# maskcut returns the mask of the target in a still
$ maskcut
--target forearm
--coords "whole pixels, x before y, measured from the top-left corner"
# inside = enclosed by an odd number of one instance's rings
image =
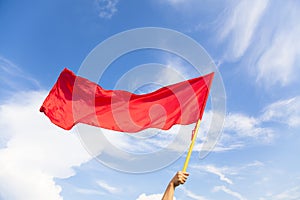
[[[187,172],[184,172],[178,171],[172,179],[168,185],[163,196],[162,200],[173,200],[175,188],[181,184],[184,184],[186,180],[189,175]]]
[[[168,185],[168,186],[165,191],[164,196],[163,194],[162,200],[173,200],[174,192],[175,188],[174,183],[170,182]]]

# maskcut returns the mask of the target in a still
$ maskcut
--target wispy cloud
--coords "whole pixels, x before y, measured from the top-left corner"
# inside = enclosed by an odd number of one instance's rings
[[[274,138],[274,131],[272,128],[264,127],[264,125],[262,125],[262,120],[261,122],[260,117],[254,117],[248,116],[244,114],[238,113],[231,113],[226,116],[226,118],[224,126],[224,133],[223,137],[224,141],[234,139],[230,136],[234,135],[238,137],[236,138],[253,138],[255,142],[256,141],[259,141],[263,143],[270,143]]]
[[[226,177],[225,173],[228,173],[228,168],[224,167],[222,168],[218,168],[212,165],[204,165],[200,166],[194,166],[191,168],[196,168],[216,175],[219,176],[220,180],[225,182],[229,184],[233,184],[233,181],[230,179]]]
[[[260,144],[261,145],[269,144],[274,141],[276,134],[275,130],[271,127],[265,126],[263,119],[262,121],[260,115],[256,117],[249,116],[245,114],[239,113],[229,113],[225,118],[222,134],[215,147],[212,151],[216,152],[220,152],[238,149],[242,148],[246,145]],[[198,137],[197,143],[194,148],[195,151],[210,151],[209,149],[205,149],[204,145],[203,145],[209,129],[209,125],[212,123],[210,115],[212,115],[210,110],[205,113],[203,118],[200,131]]]
[[[275,200],[293,200],[300,199],[300,186],[296,186],[296,187],[291,188],[284,191],[278,194],[272,196],[270,199]]]
[[[264,109],[264,112],[260,119],[263,121],[275,121],[279,123],[282,123],[286,124],[291,127],[299,127],[300,125],[300,96],[297,96],[292,98],[275,102],[271,104]]]
[[[203,196],[196,194],[193,192],[189,190],[184,187],[180,187],[180,188],[184,193],[186,196],[187,197],[191,198],[189,199],[202,200],[206,200],[208,199]]]
[[[234,183],[233,179],[238,177],[236,176],[240,176],[243,173],[255,168],[257,170],[260,168],[258,167],[262,167],[265,165],[261,162],[259,161],[255,161],[250,163],[249,163],[238,166],[221,166],[223,167],[216,166],[212,164],[204,165],[203,164],[199,165],[191,165],[190,168],[199,171],[199,170],[208,173],[216,175],[219,177],[220,181],[224,182],[230,185],[233,185]]]
[[[118,10],[117,9],[117,5],[119,0],[95,0],[97,9],[99,12],[99,17],[103,18],[108,19],[112,18],[113,14],[114,16]]]
[[[281,124],[285,124],[292,128],[300,127],[300,111],[300,97],[296,96],[291,98],[281,100],[271,103],[262,109],[261,114],[255,117],[239,113],[231,113],[227,115],[225,120],[223,132],[221,139],[215,151],[217,151],[218,146],[222,149],[226,150],[226,148],[230,149],[239,148],[243,147],[246,143],[246,138],[251,138],[255,143],[259,142],[261,144],[268,144],[272,142],[276,137],[280,136],[272,125],[268,124],[271,122]],[[248,143],[252,141],[247,140]]]
[[[298,37],[300,34],[300,28],[298,24],[298,20],[300,16],[299,10],[300,6],[299,2],[291,1],[284,4],[279,4],[274,1],[265,19],[266,23],[262,24],[261,29],[261,34],[265,37],[272,38],[269,43],[267,39],[263,42],[258,42],[258,48],[263,49],[260,55],[258,55],[256,64],[257,80],[267,86],[271,86],[277,84],[285,86],[295,81],[298,81],[297,75],[299,74],[300,70],[299,66],[300,44]],[[254,48],[253,52],[259,50]],[[279,11],[275,14],[273,11]]]
[[[220,25],[220,31],[218,35],[218,40],[226,45],[227,48],[222,59],[230,62],[241,59],[241,66],[248,66],[248,69],[256,79],[257,83],[267,88],[276,85],[285,86],[293,82],[298,81],[297,76],[300,72],[299,65],[300,45],[298,38],[300,31],[298,24],[298,19],[300,15],[298,11],[300,6],[299,2],[291,1],[282,4],[281,2],[262,0],[264,1],[257,0],[253,1],[242,1],[236,4],[236,2],[228,5],[228,9],[222,17],[226,21]]]
[[[216,186],[213,188],[213,192],[223,191],[224,192],[240,200],[248,200],[240,194],[241,193],[235,192],[231,190],[225,186]]]
[[[112,194],[115,194],[120,192],[120,189],[111,185],[110,185],[104,181],[102,180],[98,180],[97,183],[97,185],[106,191]]]
[[[1,194],[5,200],[23,199],[44,199],[59,200],[63,198],[60,194],[62,188],[54,182],[54,178],[66,178],[75,174],[73,167],[78,166],[85,162],[89,161],[91,158],[82,146],[76,136],[60,129],[51,124],[48,119],[39,113],[38,109],[46,95],[46,92],[20,92],[15,96],[10,98],[8,102],[0,105],[0,123],[1,135],[7,135],[7,139],[0,150],[0,163],[1,167],[0,174],[0,191],[6,191]]]
[[[262,17],[265,10],[268,4],[268,0],[257,0],[253,1],[245,1],[235,2],[230,5],[228,11],[226,15],[224,24],[220,27],[220,31],[219,40],[222,41],[226,39],[229,39],[228,47],[225,52],[226,52],[225,57],[226,60],[235,60],[241,57],[245,52],[251,43],[255,31],[259,22]]]
[[[298,24],[298,20],[300,16],[299,10],[300,6],[299,2],[295,1],[289,1],[284,3],[275,1],[263,0],[256,0],[252,1],[230,1],[222,5],[220,10],[212,12],[216,21],[213,25],[207,26],[205,28],[216,35],[210,39],[214,39],[219,50],[221,45],[224,50],[219,60],[226,62],[239,62],[241,67],[246,67],[258,85],[262,86],[268,89],[272,86],[278,85],[283,87],[296,82],[299,83],[298,75],[300,71],[299,65],[300,45],[298,38],[300,34],[300,28]],[[176,10],[189,16],[190,13],[202,13],[198,10],[203,6],[203,2],[195,1],[168,0],[167,3],[173,6]],[[189,20],[190,24],[196,24],[202,26],[204,21],[192,19],[186,16],[185,20]],[[215,8],[215,5],[210,5],[205,9]]]
[[[26,73],[19,67],[11,61],[1,56],[0,57],[0,84],[1,90],[0,94],[6,92],[6,93],[10,93],[14,92],[18,90],[27,89],[27,90],[32,89],[39,89],[41,88],[39,82]]]

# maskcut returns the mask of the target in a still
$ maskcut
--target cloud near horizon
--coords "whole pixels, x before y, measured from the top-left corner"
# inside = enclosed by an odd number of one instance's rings
[[[63,189],[55,182],[54,178],[67,178],[76,174],[74,167],[79,166],[83,163],[88,162],[91,158],[82,146],[75,134],[63,130],[50,123],[48,119],[39,112],[39,107],[46,95],[45,91],[33,91],[29,92],[20,92],[15,95],[6,102],[0,105],[0,124],[2,145],[0,147],[0,164],[1,168],[0,175],[0,195],[4,200],[27,199],[59,200],[63,199],[60,193]]]

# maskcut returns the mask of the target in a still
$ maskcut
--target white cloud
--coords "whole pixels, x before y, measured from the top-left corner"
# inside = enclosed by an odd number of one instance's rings
[[[184,63],[182,60],[176,57],[170,57],[166,59],[166,67],[161,70],[162,71],[157,74],[156,78],[158,81],[162,81],[166,83],[165,85],[169,85],[172,84],[177,83],[184,80],[190,79],[198,75],[199,74],[193,74],[192,68]]]
[[[187,148],[190,141],[186,139],[191,132],[191,127],[189,125],[179,128],[179,126],[173,126],[170,130],[166,131],[155,130],[154,132],[158,135],[153,135],[150,128],[141,133],[129,134],[103,130],[102,134],[106,142],[100,138],[94,137],[95,136],[99,135],[99,130],[95,131],[90,131],[91,130],[96,128],[89,126],[89,133],[93,132],[94,139],[92,141],[84,142],[88,149],[93,151],[91,155],[99,155],[98,159],[102,159],[102,155],[108,154],[109,155],[108,159],[100,160],[115,169],[117,169],[128,172],[147,172],[159,169],[168,165],[178,158]],[[184,131],[188,129],[190,129],[190,131]],[[86,136],[90,138],[90,135]],[[95,151],[93,150],[95,145]],[[180,128],[180,133],[178,132]]]
[[[271,85],[276,85],[274,84],[279,83],[283,86],[287,85],[296,78],[295,74],[294,74],[297,69],[297,63],[296,65],[297,58],[300,54],[300,46],[297,41],[297,38],[300,34],[300,30],[295,31],[287,30],[285,32],[283,31],[275,36],[274,40],[269,49],[266,50],[261,56],[257,64],[257,73],[258,71],[257,81],[263,81],[264,85],[268,86]]]
[[[0,150],[0,192],[4,200],[27,199],[36,199],[55,200],[64,199],[60,195],[62,188],[54,182],[54,178],[66,178],[75,174],[73,167],[78,166],[87,161],[91,158],[83,148],[75,135],[69,132],[63,130],[53,125],[43,114],[39,112],[39,108],[47,92],[20,92],[6,102],[0,105],[0,123],[1,135],[6,135],[5,145]]]
[[[180,129],[186,130],[190,125],[183,126],[175,125],[168,130],[150,129],[144,130],[134,134],[121,133],[116,131],[108,130],[103,129],[103,133],[110,143],[119,148],[127,152],[136,153],[150,153],[166,147],[173,142]],[[178,149],[182,149],[179,146]]]
[[[270,127],[265,127],[262,120],[261,121],[261,116],[256,117],[252,117],[245,114],[239,113],[232,113],[228,114],[225,118],[222,135],[221,134],[220,140],[216,140],[217,143],[214,149],[206,149],[203,144],[205,138],[207,133],[209,129],[210,119],[211,111],[209,111],[204,114],[203,122],[201,125],[197,143],[194,148],[195,151],[207,151],[220,152],[238,149],[242,149],[245,145],[258,144],[268,144],[272,142],[275,138],[275,130]]]
[[[206,200],[208,199],[200,195],[196,194],[193,192],[189,190],[184,187],[180,187],[181,191],[182,189],[185,194],[187,198],[188,197],[192,199],[199,200]]]
[[[233,179],[234,180],[240,179],[243,173],[249,173],[249,171],[251,168],[257,170],[261,169],[259,168],[265,165],[261,162],[259,161],[255,161],[250,163],[241,165],[242,166],[225,166],[219,167],[212,164],[202,165],[204,164],[198,165],[191,165],[190,167],[191,169],[195,169],[197,171],[202,171],[216,175],[219,177],[220,181],[224,182],[230,185],[233,185],[234,183]]]
[[[278,84],[284,86],[298,80],[297,75],[300,72],[299,67],[300,44],[298,37],[300,34],[300,28],[297,23],[300,16],[298,11],[300,7],[299,2],[291,1],[283,3],[274,1],[260,0],[253,1],[240,1],[237,5],[236,2],[229,5],[226,14],[221,16],[226,21],[219,27],[220,31],[218,35],[219,42],[222,42],[227,45],[223,60],[230,61],[236,61],[242,58],[241,66],[247,66],[249,70],[256,78],[257,83],[267,88]]]
[[[214,174],[218,176],[219,176],[220,180],[225,182],[229,184],[233,184],[233,181],[230,179],[226,177],[225,173],[229,172],[227,168],[218,168],[212,165],[206,165],[204,166],[194,166],[194,168],[198,168],[210,173]]]
[[[241,169],[251,167],[260,167],[264,166],[264,163],[263,163],[259,161],[255,161],[253,162],[248,164],[241,168]]]
[[[247,115],[239,113],[231,113],[227,115],[224,124],[223,133],[215,151],[230,150],[236,148],[240,148],[244,146],[246,141],[251,142],[247,139],[251,138],[254,142],[258,142],[261,144],[268,144],[272,142],[278,135],[273,127],[267,124],[270,122],[274,122],[280,124],[285,124],[292,128],[300,127],[300,96],[296,96],[289,99],[284,99],[270,104],[262,109],[262,114],[256,117],[247,116]]]
[[[243,148],[245,145],[241,143],[239,144],[240,143],[234,144],[228,144],[222,143],[222,140],[220,140],[212,150],[203,148],[203,144],[202,142],[198,142],[194,147],[194,151],[203,151],[218,152],[222,152],[234,150]]]
[[[267,128],[263,127],[259,118],[250,117],[246,115],[238,113],[227,114],[225,121],[224,128],[224,132],[231,133],[233,133],[240,138],[252,138],[256,140],[254,141],[260,141],[264,143],[270,143],[274,138],[274,132],[271,128]],[[231,140],[233,139],[228,133],[227,135],[223,135],[223,136],[225,140],[227,139]]]
[[[203,25],[208,21],[197,20],[193,17],[189,17],[191,13],[204,13],[199,8],[203,7],[203,2],[193,1],[168,0],[167,3],[173,6],[175,10],[185,14],[185,20],[190,22],[190,24],[199,24],[195,26],[206,27],[210,32],[217,33],[214,38],[217,42],[217,49],[224,49],[223,54],[218,60],[232,62],[239,62],[241,67],[246,67],[256,82],[258,84],[267,88],[277,85],[282,86],[286,86],[295,82],[299,83],[299,78],[300,69],[299,65],[300,61],[300,43],[299,39],[300,31],[299,21],[300,15],[299,11],[300,5],[299,1],[289,1],[285,2],[264,0],[244,1],[230,1],[218,7],[205,5],[206,9],[214,8],[214,12],[210,11],[207,15],[215,15],[214,20],[208,25]],[[216,26],[219,31],[214,31]],[[187,29],[194,29],[190,27]]]
[[[300,7],[299,2],[291,1],[279,5],[274,2],[265,19],[268,23],[263,24],[261,32],[271,39],[270,42],[265,41],[258,44],[258,47],[264,49],[258,56],[256,66],[257,80],[269,87],[278,83],[282,86],[286,86],[294,81],[297,81],[300,70],[299,66],[300,44],[299,38],[300,32],[300,28],[298,24],[300,14],[298,11]],[[279,12],[274,13],[275,10]],[[257,49],[253,50],[257,52]]]
[[[1,56],[0,57],[0,82],[1,92],[10,92],[18,90],[21,88],[24,89],[28,89],[27,87],[35,89],[41,88],[39,82],[34,79],[28,74],[27,74],[19,67],[15,64],[9,60]]]
[[[266,107],[262,116],[261,115],[261,120],[264,121],[275,121],[277,122],[286,124],[291,127],[299,127],[300,125],[300,96],[297,96],[292,98],[275,102]]]
[[[204,113],[202,122],[199,131],[198,135],[197,142],[194,147],[194,151],[202,152],[205,151],[221,152],[233,150],[238,149],[254,144],[258,144],[263,145],[272,143],[277,136],[275,130],[271,126],[267,126],[263,123],[271,120],[272,119],[263,120],[261,115],[254,117],[241,113],[230,113],[226,115],[224,124],[222,134],[219,140],[217,138],[213,138],[213,140],[216,144],[213,149],[208,148],[204,145],[204,141],[209,137],[208,132],[210,128],[211,122],[212,111],[209,110]],[[209,145],[214,146],[214,143]]]
[[[119,193],[120,191],[121,190],[115,187],[110,185],[102,180],[98,180],[97,182],[98,186],[99,186],[106,191],[112,194]]]
[[[229,43],[228,47],[226,51],[225,60],[235,60],[241,57],[245,52],[248,48],[252,41],[253,36],[259,22],[263,15],[266,8],[268,4],[268,0],[257,0],[253,1],[244,1],[236,2],[232,3],[229,7],[229,11],[225,17],[226,21],[220,28],[219,40],[229,39]]]
[[[213,188],[213,192],[223,191],[224,192],[234,197],[235,197],[240,200],[245,200],[247,199],[240,194],[241,193],[235,192],[224,186],[216,186]]]
[[[288,189],[287,190],[275,195],[273,195],[271,199],[274,200],[293,200],[300,199],[300,186],[298,186]]]
[[[163,194],[153,194],[147,195],[144,193],[140,195],[136,200],[161,200],[163,196]],[[173,199],[174,200],[176,200],[175,196]]]
[[[109,19],[117,12],[117,8],[118,0],[96,0],[96,3],[97,9],[99,12],[99,17]]]

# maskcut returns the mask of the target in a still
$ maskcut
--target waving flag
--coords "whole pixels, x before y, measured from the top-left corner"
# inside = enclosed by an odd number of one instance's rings
[[[78,123],[82,123],[117,131],[134,133],[147,128],[157,128],[167,130],[176,124],[180,124],[184,125],[193,123],[202,118],[214,73],[188,80],[164,87],[150,93],[140,95],[121,90],[106,90],[95,83],[76,75],[68,69],[64,69],[61,73],[57,81],[49,93],[40,109],[53,123],[62,128],[68,130]]]

